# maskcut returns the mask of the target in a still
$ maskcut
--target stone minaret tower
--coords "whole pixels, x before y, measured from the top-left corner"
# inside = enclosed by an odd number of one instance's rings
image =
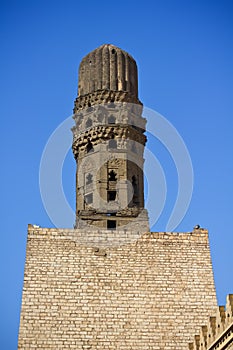
[[[148,230],[148,223],[147,214],[144,208],[143,160],[143,154],[146,138],[144,134],[146,121],[141,115],[142,111],[142,104],[138,98],[138,82],[136,61],[127,53],[112,45],[103,45],[83,58],[79,70],[78,96],[75,101],[74,114],[75,126],[73,130],[73,151],[77,164],[76,187],[76,227],[81,228],[90,225],[104,229],[129,228],[136,224],[143,227],[143,231]]]
[[[77,205],[76,228],[42,228],[36,225],[28,225],[28,234],[24,282],[19,332],[18,350],[84,350],[122,349],[127,350],[187,350],[195,334],[198,334],[200,325],[206,324],[207,318],[214,313],[217,305],[207,230],[199,228],[189,232],[149,232],[143,197],[143,153],[146,140],[144,135],[145,119],[141,117],[142,106],[137,95],[137,71],[136,64],[132,57],[125,52],[111,45],[105,45],[95,50],[84,58],[80,66],[78,96],[75,102],[74,117],[76,124],[74,128],[73,150],[77,163]],[[200,342],[200,349],[204,348],[205,340]]]

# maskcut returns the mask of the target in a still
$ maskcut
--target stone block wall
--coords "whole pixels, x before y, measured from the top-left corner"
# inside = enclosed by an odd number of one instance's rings
[[[227,297],[226,306],[219,306],[216,310],[215,314],[211,316],[208,320],[205,325],[202,325],[200,329],[199,334],[195,335],[193,342],[189,344],[189,350],[233,350],[233,294],[229,294]]]
[[[207,231],[202,229],[184,233],[171,233],[157,232],[145,233],[139,238],[136,231],[129,232],[102,232],[102,236],[98,238],[101,232],[47,228],[39,228],[29,225],[26,262],[18,348],[26,350],[38,349],[51,350],[80,349],[162,350],[185,349],[199,330],[199,326],[213,313],[217,306]]]

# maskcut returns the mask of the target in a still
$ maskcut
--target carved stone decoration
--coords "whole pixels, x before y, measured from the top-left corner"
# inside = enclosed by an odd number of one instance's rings
[[[118,158],[112,157],[114,158],[111,158],[108,162],[108,166],[114,168],[118,168],[120,169],[123,165],[123,160]]]
[[[138,98],[137,77],[137,67],[133,58],[126,52],[112,45],[104,45],[89,54],[81,61],[79,71],[78,95],[75,101],[74,112],[75,125],[72,129],[73,133],[73,153],[78,165],[76,193],[76,227],[83,227],[91,225],[106,229],[113,229],[127,225],[133,220],[137,223],[137,218],[144,209],[143,168],[143,152],[146,141],[145,130],[146,120],[142,116],[142,105]],[[89,171],[93,175],[91,184],[85,179]],[[112,169],[118,175],[113,181],[109,173]],[[148,228],[148,218],[146,214],[144,225],[146,231]],[[132,179],[137,179],[136,185]],[[140,217],[140,226],[142,221]]]
[[[90,128],[84,132],[77,135],[77,129],[74,135],[73,146],[72,145],[74,155],[77,160],[80,151],[84,150],[89,141],[94,145],[101,143],[103,144],[106,140],[117,139],[120,146],[119,148],[125,148],[126,140],[130,140],[140,144],[145,145],[146,141],[146,136],[143,134],[137,132],[136,130],[129,126],[122,125],[121,127],[117,126],[112,127],[106,126],[102,126],[94,127]]]
[[[83,161],[81,165],[82,171],[82,172],[86,172],[85,173],[89,171],[94,168],[94,162],[90,159],[86,159],[84,160]]]
[[[192,232],[149,232],[147,212],[144,208],[143,187],[143,153],[146,140],[144,134],[146,121],[141,115],[142,105],[138,103],[136,65],[131,56],[112,45],[105,45],[87,56],[80,68],[79,90],[75,109],[73,135],[73,150],[77,162],[76,181],[76,224],[75,228],[42,228],[37,225],[28,225],[28,233],[24,283],[19,332],[18,350],[72,350],[104,350],[108,349],[137,350],[187,350],[189,345],[189,350],[233,350],[233,295],[228,296],[226,308],[220,307],[215,314],[217,304],[208,236],[208,231],[197,225]],[[130,103],[117,101],[118,96],[130,99]],[[116,148],[108,148],[111,140],[118,142]],[[94,105],[87,104],[96,96],[101,98],[93,101]],[[207,322],[208,315],[213,315]],[[110,101],[104,104],[108,97]],[[81,107],[84,101],[87,105]]]

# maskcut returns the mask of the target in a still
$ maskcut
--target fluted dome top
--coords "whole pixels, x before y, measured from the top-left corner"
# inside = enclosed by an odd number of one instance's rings
[[[78,96],[79,97],[101,90],[118,91],[126,92],[138,99],[138,89],[137,66],[135,60],[126,52],[111,44],[105,44],[96,49],[83,58],[80,64],[79,71]]]

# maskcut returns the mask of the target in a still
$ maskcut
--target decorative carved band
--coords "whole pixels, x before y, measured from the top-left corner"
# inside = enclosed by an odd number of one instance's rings
[[[129,207],[127,208],[126,208],[116,211],[115,216],[118,217],[137,217],[144,209],[145,208],[133,207]],[[78,215],[80,218],[85,217],[92,216],[95,214],[103,215],[106,220],[106,212],[96,209],[94,209],[90,207],[89,209],[79,211]]]
[[[123,139],[126,140],[131,140],[139,143],[144,146],[146,142],[146,136],[142,133],[132,127],[127,125],[111,126],[101,125],[103,126],[92,127],[94,128],[89,129],[82,133],[78,134],[74,134],[74,138],[72,148],[76,159],[80,148],[86,147],[90,142],[93,146],[104,142],[112,139],[119,140]]]
[[[125,102],[138,104],[142,105],[142,104],[136,96],[129,92],[125,91],[121,91],[101,90],[97,90],[92,93],[80,96],[76,98],[75,102],[75,106],[73,112],[76,113],[80,110],[96,105],[109,103],[120,102]]]

